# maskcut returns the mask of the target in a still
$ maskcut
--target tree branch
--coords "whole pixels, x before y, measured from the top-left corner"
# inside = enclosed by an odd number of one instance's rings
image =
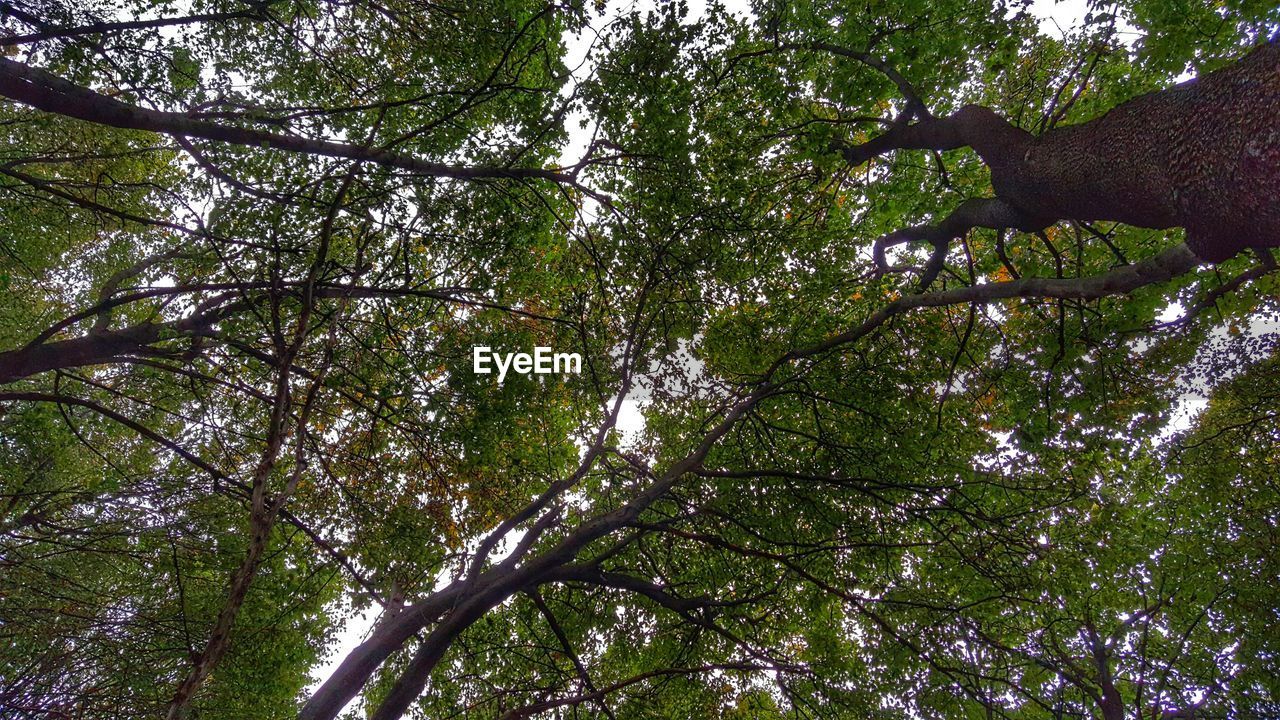
[[[68,81],[43,70],[0,57],[0,95],[43,111],[107,126],[155,132],[175,137],[199,138],[249,147],[254,146],[319,156],[357,160],[428,176],[468,180],[501,179],[539,179],[573,187],[599,200],[605,198],[582,186],[570,174],[538,168],[451,165],[425,161],[405,154],[319,139],[313,139],[221,124],[193,118],[181,113],[148,109],[124,103]]]
[[[939,223],[901,229],[877,239],[873,247],[873,256],[879,274],[890,271],[884,252],[889,247],[912,242],[929,242],[935,249],[921,275],[919,287],[921,291],[927,290],[942,269],[951,241],[964,237],[971,230],[978,227],[996,229],[1015,227],[1020,228],[1029,228],[1033,221],[1011,205],[997,198],[972,198],[963,202]]]
[[[188,16],[116,22],[97,22],[79,26],[67,27],[54,26],[18,9],[8,2],[0,3],[0,11],[30,25],[41,29],[37,32],[0,38],[0,47],[9,47],[52,39],[78,37],[83,35],[116,33],[132,30],[164,28],[241,19],[261,18],[268,7],[279,0],[259,0],[251,3],[251,7],[240,11],[198,14]]]

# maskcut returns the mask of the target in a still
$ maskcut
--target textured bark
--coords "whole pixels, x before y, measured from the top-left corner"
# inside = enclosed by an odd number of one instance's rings
[[[1280,248],[1280,44],[1274,40],[1259,47],[1234,64],[1191,81],[1129,100],[1094,120],[1034,136],[1009,124],[987,108],[969,105],[952,115],[895,128],[864,144],[844,149],[845,158],[856,164],[894,149],[948,149],[972,147],[989,167],[996,197],[1017,211],[1017,221],[1006,225],[1024,230],[1041,229],[1060,220],[1115,221],[1146,228],[1186,228],[1188,245],[1202,261],[1220,262],[1247,248]]]
[[[1124,720],[1124,703],[1122,695],[1116,687],[1111,665],[1111,654],[1106,644],[1098,634],[1092,623],[1087,623],[1085,635],[1096,669],[1098,686],[1102,692],[1098,700],[1103,720]]]
[[[130,357],[142,357],[168,354],[156,344],[166,339],[206,337],[213,333],[213,326],[226,312],[219,312],[166,323],[147,322],[115,330],[96,330],[86,335],[65,340],[35,343],[21,348],[0,352],[0,385],[8,384],[43,372],[114,363]]]
[[[163,325],[156,323],[146,323],[114,332],[92,334],[72,339],[36,345],[0,353],[0,384],[6,384],[45,371],[100,364],[116,360],[124,356],[138,354],[159,339]]]

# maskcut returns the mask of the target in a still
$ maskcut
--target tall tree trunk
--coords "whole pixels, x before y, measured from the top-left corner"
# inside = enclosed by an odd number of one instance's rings
[[[846,159],[855,164],[895,149],[950,149],[967,146],[973,148],[990,168],[1002,228],[1041,229],[1059,220],[1115,221],[1146,228],[1185,227],[1188,245],[1203,261],[1220,262],[1247,248],[1280,247],[1280,44],[1271,40],[1230,66],[1178,85],[1132,99],[1093,120],[1035,135],[1014,127],[987,108],[969,105],[951,115],[899,126],[863,144],[843,149]],[[969,228],[991,226],[967,213],[933,227],[914,229],[889,241],[928,240],[937,244],[937,232],[956,238]]]
[[[1147,228],[1186,227],[1188,244],[1204,261],[1219,262],[1248,247],[1280,247],[1280,45],[1274,42],[1261,46],[1240,61],[1217,72],[1134,99],[1089,122],[1050,131],[1028,144],[1019,163],[992,166],[993,184],[998,196],[1030,213],[1062,219],[1112,220]]]

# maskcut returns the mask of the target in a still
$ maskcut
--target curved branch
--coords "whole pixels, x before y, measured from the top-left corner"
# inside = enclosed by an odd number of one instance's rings
[[[570,174],[538,168],[452,165],[425,161],[405,154],[344,143],[286,135],[249,128],[230,126],[193,118],[181,113],[148,109],[127,104],[34,67],[5,58],[0,58],[0,95],[43,111],[118,128],[150,131],[176,137],[200,138],[244,146],[255,146],[318,156],[356,160],[427,176],[468,180],[501,179],[540,179],[574,187],[595,197],[594,191],[584,188]]]
[[[789,353],[769,370],[769,374],[786,362],[814,356],[865,337],[895,316],[917,308],[973,303],[984,304],[1005,299],[1020,298],[1069,299],[1088,300],[1123,294],[1145,286],[1169,280],[1197,267],[1202,261],[1184,242],[1150,258],[1097,275],[1077,278],[1057,278],[1027,277],[1007,282],[981,284],[941,291],[903,296],[878,310],[859,325],[818,344]]]
[[[1013,206],[997,198],[972,198],[963,202],[939,223],[905,228],[883,236],[876,241],[873,247],[873,255],[878,273],[883,274],[889,270],[884,251],[889,247],[912,242],[927,242],[934,246],[934,251],[921,276],[920,287],[922,291],[929,287],[941,271],[950,242],[963,237],[971,230],[978,227],[996,229],[1015,227],[1022,229],[1031,229],[1037,223]]]
[[[866,52],[857,51],[830,43],[816,42],[808,46],[813,49],[853,59],[884,74],[897,88],[907,102],[906,107],[899,121],[904,122],[914,116],[922,120],[934,118],[921,95],[911,82],[891,65],[882,59]]]
[[[838,149],[849,164],[856,167],[874,158],[895,150],[916,149],[941,151],[969,147],[976,151],[988,167],[1005,166],[1011,158],[1019,158],[1022,154],[1021,150],[1035,139],[1031,134],[1013,125],[989,108],[970,104],[945,117],[930,117],[913,124],[896,124],[880,135],[860,144],[842,146]]]
[[[1152,329],[1163,329],[1177,327],[1187,324],[1199,315],[1203,311],[1216,306],[1218,300],[1229,294],[1233,293],[1246,284],[1277,271],[1277,265],[1268,248],[1256,250],[1260,260],[1259,265],[1232,278],[1205,295],[1201,300],[1191,307],[1179,318],[1155,325]]]

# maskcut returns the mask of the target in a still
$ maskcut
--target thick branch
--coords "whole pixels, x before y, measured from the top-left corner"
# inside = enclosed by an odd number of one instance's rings
[[[841,147],[841,154],[850,165],[857,166],[869,160],[892,151],[907,149],[950,150],[965,147],[972,147],[989,167],[1003,166],[1020,155],[1019,150],[1032,142],[1033,138],[1030,134],[1012,125],[988,108],[976,105],[966,105],[951,115],[939,118],[930,117],[913,124],[896,124],[880,135],[860,144]]]
[[[880,273],[889,270],[884,251],[889,247],[911,242],[929,242],[935,250],[921,277],[920,288],[925,291],[941,271],[950,242],[963,237],[971,230],[978,227],[994,229],[1013,228],[1032,230],[1037,223],[1007,203],[996,198],[971,198],[960,205],[939,223],[902,229],[884,236],[876,241],[873,247],[873,257]]]
[[[1280,190],[1280,43],[1274,40],[1262,44],[1236,63],[1181,84],[1134,98],[1085,123],[1054,128],[1034,137],[1008,123],[989,109],[969,104],[946,118],[926,119],[911,125],[897,124],[868,142],[839,149],[853,166],[896,149],[947,149],[971,147],[989,168],[994,195],[1043,227],[1056,220],[1092,221],[1103,220],[1152,229],[1185,228],[1188,246],[1202,259],[1217,264],[1243,249],[1280,247],[1280,210],[1274,200]]]
[[[92,332],[84,336],[55,342],[44,342],[0,353],[0,386],[46,371],[104,364],[126,357],[158,353],[154,343],[174,337],[213,336],[213,325],[232,311],[228,305],[217,312],[165,323],[145,322],[117,330]]]
[[[604,571],[594,566],[573,565],[560,568],[546,576],[547,580],[563,582],[568,581],[582,582],[601,587],[607,587],[639,594],[661,606],[679,613],[686,613],[707,607],[721,606],[728,604],[704,598],[684,598],[674,595],[662,586],[639,577],[622,573]]]
[[[400,153],[317,139],[312,139],[220,124],[192,118],[180,113],[155,110],[129,105],[58,77],[43,70],[0,57],[0,95],[47,112],[119,128],[151,131],[177,137],[199,138],[244,146],[255,146],[327,157],[351,159],[399,169],[422,175],[469,180],[494,179],[541,179],[576,187],[578,183],[568,174],[538,168],[518,168],[452,165],[429,162]]]
[[[741,417],[772,389],[763,382],[730,409],[720,423],[707,434],[693,451],[672,466],[658,479],[623,506],[584,522],[554,546],[514,568],[501,565],[489,569],[473,580],[459,581],[415,604],[387,623],[367,641],[353,650],[304,707],[299,716],[300,720],[331,720],[360,690],[385,659],[401,647],[415,633],[437,618],[456,602],[445,599],[469,595],[466,602],[456,606],[425,640],[396,686],[374,716],[380,719],[400,717],[421,692],[431,671],[443,656],[452,640],[488,610],[512,595],[543,580],[547,573],[573,560],[584,547],[635,520],[643,511],[660,498],[685,474],[697,468],[710,450],[738,421]]]
[[[278,517],[301,480],[306,467],[305,442],[310,416],[329,370],[336,325],[330,325],[324,364],[311,380],[294,424],[294,452],[292,473],[277,496],[270,500],[268,481],[278,464],[287,435],[292,404],[291,368],[311,330],[311,318],[315,309],[314,289],[328,256],[334,221],[355,178],[356,172],[354,168],[346,176],[330,206],[320,232],[319,243],[301,290],[302,306],[288,345],[284,345],[283,332],[276,331],[280,357],[276,370],[276,387],[263,450],[252,477],[250,492],[250,534],[248,550],[231,578],[227,599],[219,613],[207,642],[188,675],[179,685],[170,703],[167,714],[168,720],[178,720],[186,715],[195,693],[222,659],[230,643],[232,629],[252,583]],[[273,299],[274,325],[279,326],[279,299]]]

